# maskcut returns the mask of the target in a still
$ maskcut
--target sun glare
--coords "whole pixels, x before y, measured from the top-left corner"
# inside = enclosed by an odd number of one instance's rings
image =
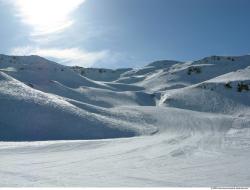
[[[24,23],[29,24],[33,29],[33,35],[39,35],[57,32],[62,30],[72,25],[73,19],[69,15],[82,4],[86,0],[15,0],[14,2],[18,11],[18,15]]]

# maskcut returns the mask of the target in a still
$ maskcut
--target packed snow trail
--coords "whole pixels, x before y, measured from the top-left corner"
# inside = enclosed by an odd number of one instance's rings
[[[250,173],[249,170],[249,161],[250,151],[249,146],[244,148],[239,146],[234,147],[225,143],[222,147],[216,147],[217,141],[211,136],[209,148],[203,149],[198,147],[200,139],[192,138],[185,136],[178,136],[165,134],[146,137],[141,137],[122,139],[117,139],[86,141],[54,141],[44,142],[0,143],[0,152],[1,156],[0,169],[0,186],[16,186],[20,187],[35,186],[47,187],[56,186],[80,187],[101,186],[125,186],[123,187],[138,186],[142,187],[151,186],[161,186],[178,187],[187,186],[191,187],[212,186],[249,186]]]

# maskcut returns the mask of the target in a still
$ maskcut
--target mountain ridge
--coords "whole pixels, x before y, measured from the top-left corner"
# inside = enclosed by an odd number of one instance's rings
[[[0,103],[2,107],[1,112],[5,119],[2,123],[12,123],[10,127],[1,126],[0,140],[9,139],[29,140],[84,139],[117,138],[131,136],[155,134],[165,127],[160,118],[154,116],[162,109],[169,109],[166,113],[171,114],[173,108],[180,109],[180,113],[184,114],[182,110],[213,114],[220,113],[233,118],[240,115],[248,118],[250,104],[246,102],[250,99],[249,91],[250,83],[249,72],[250,56],[212,56],[190,62],[184,62],[164,60],[153,62],[141,68],[133,69],[118,69],[114,70],[101,68],[94,68],[70,67],[61,65],[38,56],[10,56],[0,55],[0,90]],[[56,118],[57,113],[64,114],[67,119],[63,122],[59,122],[60,117]],[[15,123],[16,112],[21,112],[19,121]],[[11,109],[6,105],[16,100],[16,106],[12,105]],[[59,133],[59,128],[72,132]],[[147,107],[151,108],[149,114],[144,111]],[[40,122],[39,127],[34,128],[35,122]],[[4,138],[6,131],[8,131],[9,137]],[[19,133],[23,133],[23,138],[18,137]],[[36,138],[29,135],[31,131]],[[22,125],[27,128],[18,129]],[[79,131],[87,131],[80,134]],[[48,116],[47,112],[52,112]]]

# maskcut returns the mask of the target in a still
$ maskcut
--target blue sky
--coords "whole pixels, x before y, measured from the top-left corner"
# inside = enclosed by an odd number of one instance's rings
[[[153,61],[162,59],[183,60],[193,60],[212,55],[241,55],[250,53],[250,0],[245,0],[0,0],[0,34],[1,38],[0,53],[22,55],[36,54],[59,62],[66,65],[79,65],[87,67],[105,67],[109,68],[128,67],[138,67]]]

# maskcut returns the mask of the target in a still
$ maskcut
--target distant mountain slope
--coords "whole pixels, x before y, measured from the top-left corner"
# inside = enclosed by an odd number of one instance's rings
[[[72,67],[72,68],[74,71],[79,73],[79,74],[92,80],[99,81],[103,81],[110,82],[118,79],[121,75],[122,74],[133,69],[129,68],[125,69],[118,69],[114,70],[102,68],[85,68],[77,66]]]
[[[180,88],[199,83],[208,80],[226,73],[246,68],[250,63],[250,56],[230,57],[215,56],[211,56],[198,61],[189,62],[183,63],[177,63],[170,66],[164,68],[160,67],[156,67],[153,73],[146,76],[146,78],[141,81],[136,82],[136,84],[145,88],[151,91],[164,91],[164,90]]]
[[[56,81],[64,85],[72,88],[76,88],[80,86],[84,86],[100,88],[108,88],[108,87],[99,83],[86,78],[82,76],[78,75],[68,67],[61,65],[38,56],[10,56],[0,55],[0,69],[4,72],[18,80],[25,83],[35,86],[41,87],[45,86],[49,86],[51,82]]]
[[[159,61],[151,63],[142,68],[132,69],[120,69],[116,70],[93,68],[69,67],[58,64],[37,56],[12,56],[0,55],[0,140],[39,140],[118,138],[169,132],[174,133],[182,131],[192,132],[207,129],[213,126],[213,131],[219,131],[223,128],[224,132],[229,131],[233,128],[244,128],[250,124],[250,56],[212,56],[196,61],[189,62],[169,61]]]
[[[193,85],[184,88],[166,91],[160,102],[160,105],[175,107],[191,110],[206,112],[232,114],[242,115],[246,115],[250,116],[250,87],[250,67],[249,67],[228,73],[212,79]]]

